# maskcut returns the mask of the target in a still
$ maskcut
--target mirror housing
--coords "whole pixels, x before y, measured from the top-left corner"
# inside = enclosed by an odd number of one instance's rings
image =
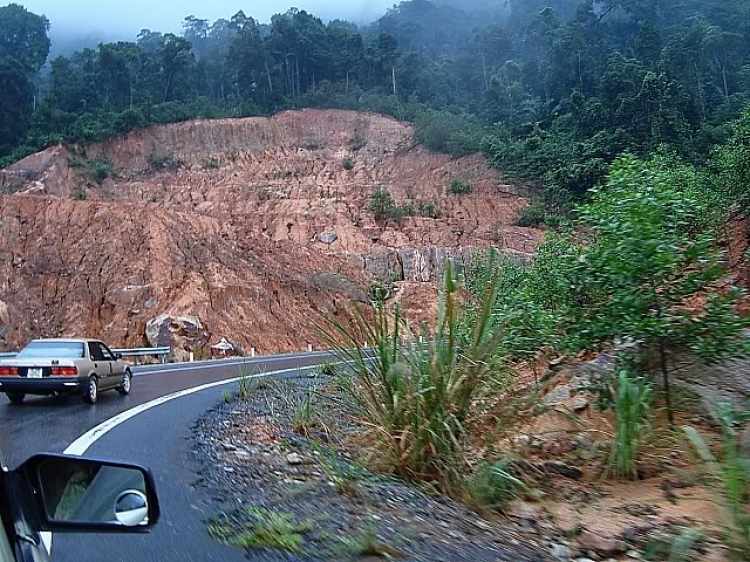
[[[113,461],[54,454],[39,454],[30,458],[14,471],[20,475],[28,496],[33,501],[36,528],[41,531],[63,532],[146,533],[159,520],[160,510],[154,480],[149,470],[138,465]]]

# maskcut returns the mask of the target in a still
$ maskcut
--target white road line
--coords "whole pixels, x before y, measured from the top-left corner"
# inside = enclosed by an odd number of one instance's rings
[[[65,454],[81,456],[100,438],[119,425],[145,411],[175,399],[215,387],[237,382],[242,376],[230,379],[208,383],[169,394],[134,407],[119,414],[105,421],[86,432],[70,444],[62,453]],[[309,366],[293,368],[250,375],[249,379],[262,378],[317,368],[318,364]],[[50,555],[52,547],[52,533],[42,532],[41,537]]]

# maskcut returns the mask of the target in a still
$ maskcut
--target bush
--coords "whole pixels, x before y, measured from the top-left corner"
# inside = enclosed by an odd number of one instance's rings
[[[431,201],[423,201],[419,202],[417,209],[418,215],[424,217],[429,218],[436,219],[440,217],[440,212],[435,201],[429,200]]]
[[[425,110],[418,113],[414,125],[416,142],[423,144],[433,151],[450,154],[454,158],[458,158],[481,150],[485,130],[468,115],[458,115],[447,111]]]
[[[544,188],[539,197],[535,198],[527,205],[521,208],[516,219],[516,226],[535,227],[544,226],[559,227],[569,223],[574,201],[572,193],[565,189],[554,186]]]
[[[410,216],[413,212],[411,205],[396,205],[392,195],[386,190],[381,189],[374,192],[369,201],[368,208],[374,215],[377,220],[399,220],[406,216]]]
[[[471,183],[467,179],[461,178],[452,178],[450,181],[450,192],[457,195],[461,195],[471,193],[472,189]]]
[[[334,318],[329,319],[329,327],[320,329],[339,359],[350,363],[357,376],[344,388],[357,406],[367,435],[371,459],[381,462],[382,468],[405,478],[430,483],[444,491],[450,491],[461,485],[466,462],[464,455],[467,419],[474,394],[486,378],[491,353],[497,343],[496,334],[492,329],[491,305],[495,299],[495,284],[487,283],[482,309],[477,312],[472,334],[466,346],[461,348],[459,338],[459,287],[452,267],[448,263],[443,279],[436,333],[432,335],[425,334],[426,342],[418,346],[398,308],[392,314],[381,305],[375,305],[372,318],[358,310],[355,314],[356,329],[352,330]],[[371,349],[362,348],[362,341],[370,342]]]
[[[348,171],[353,169],[354,168],[354,164],[351,158],[347,156],[343,159],[342,164],[343,169]]]
[[[98,157],[88,162],[88,167],[94,179],[100,184],[109,177],[113,175],[113,164],[107,157]]]
[[[77,201],[85,201],[87,198],[87,192],[82,188],[78,187],[74,190],[73,195],[73,199]]]
[[[152,170],[176,170],[183,166],[183,162],[179,159],[174,157],[171,153],[169,153],[162,155],[153,154],[149,155],[149,165]]]

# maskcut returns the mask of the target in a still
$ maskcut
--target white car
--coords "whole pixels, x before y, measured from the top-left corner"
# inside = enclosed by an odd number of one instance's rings
[[[128,364],[122,360],[122,355],[114,354],[102,341],[89,339],[39,339],[31,342],[12,359],[0,360],[0,391],[6,394],[12,403],[20,404],[27,394],[36,395],[80,394],[85,401],[91,404],[96,402],[100,391],[115,390],[124,395],[129,394],[131,389],[132,373]]]

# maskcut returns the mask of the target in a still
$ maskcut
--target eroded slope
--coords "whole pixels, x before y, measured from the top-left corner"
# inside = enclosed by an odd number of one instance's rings
[[[118,344],[141,344],[169,332],[169,326],[146,324],[157,317],[179,331],[186,327],[180,316],[194,321],[183,347],[212,343],[221,336],[264,351],[300,348],[317,340],[308,326],[323,312],[338,312],[349,299],[365,299],[370,279],[404,280],[405,295],[411,282],[434,282],[447,256],[466,260],[473,248],[493,244],[510,253],[530,254],[540,233],[511,225],[524,199],[477,155],[455,160],[412,144],[412,128],[387,117],[352,112],[308,110],[282,113],[274,117],[192,122],[137,131],[125,137],[86,147],[53,147],[0,172],[2,236],[0,243],[0,298],[9,310],[0,312],[0,337],[10,347],[33,335],[75,334],[98,335]],[[367,207],[373,192],[387,190],[399,206],[412,208],[412,215],[399,220],[376,220]],[[450,181],[456,178],[470,184],[471,194],[451,194]],[[415,285],[411,295],[425,294]],[[420,300],[401,296],[405,302]]]

